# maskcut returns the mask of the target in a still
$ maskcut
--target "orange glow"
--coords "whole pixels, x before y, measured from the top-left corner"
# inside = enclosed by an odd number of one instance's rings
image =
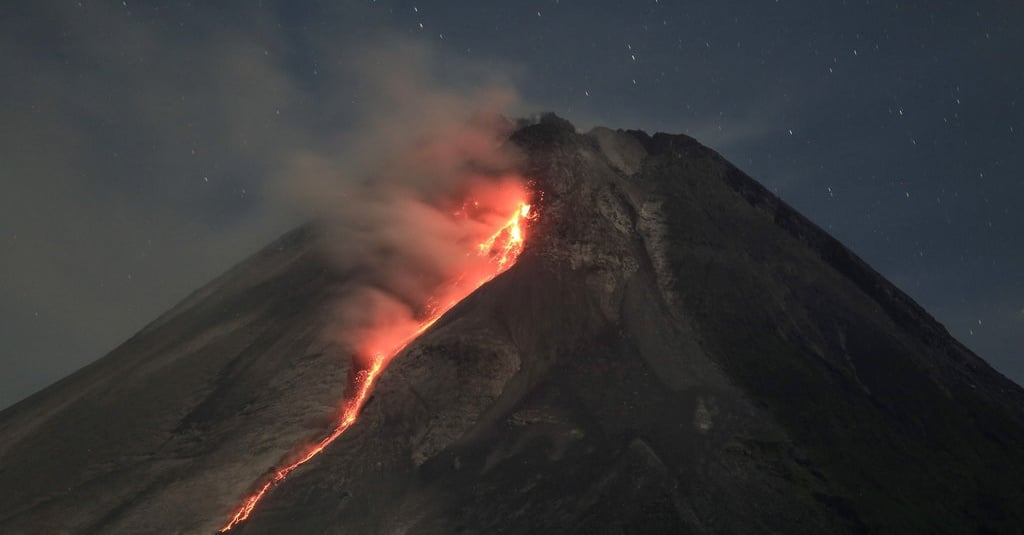
[[[485,240],[478,245],[478,252],[483,255],[493,255],[494,260],[499,268],[504,268],[514,262],[522,250],[525,243],[522,228],[523,222],[529,218],[531,205],[524,203],[520,203],[515,213],[501,227]]]
[[[477,261],[465,264],[465,272],[438,289],[425,310],[425,318],[414,324],[400,323],[396,326],[383,327],[376,333],[371,333],[362,345],[363,354],[373,355],[356,374],[343,402],[338,419],[332,431],[318,442],[305,448],[297,459],[275,470],[260,487],[246,498],[227,523],[220,529],[221,533],[229,531],[248,518],[256,506],[269,490],[287,478],[289,474],[316,456],[355,423],[379,376],[390,361],[452,308],[474,291],[512,266],[525,246],[525,224],[537,215],[531,211],[531,205],[524,202],[525,192],[516,188],[515,209],[509,218],[486,225],[493,231],[474,248]],[[471,198],[453,216],[466,218],[480,203]],[[360,365],[353,357],[352,366]]]

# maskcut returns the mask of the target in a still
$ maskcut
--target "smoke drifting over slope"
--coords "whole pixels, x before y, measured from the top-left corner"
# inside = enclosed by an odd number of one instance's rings
[[[398,45],[356,62],[356,75],[371,96],[359,125],[348,130],[356,133],[317,149],[295,155],[288,180],[301,201],[311,208],[325,229],[325,245],[348,283],[339,290],[334,331],[327,335],[362,358],[383,351],[412,330],[419,321],[459,292],[461,281],[477,281],[494,268],[490,256],[477,254],[479,245],[527,198],[526,180],[515,171],[521,155],[506,141],[512,125],[503,116],[516,101],[514,90],[496,83],[464,91],[441,87],[429,74],[436,71],[436,58],[422,48]]]
[[[391,156],[417,132],[410,124],[458,125],[459,121],[447,115],[453,109],[464,119],[470,110],[500,109],[515,100],[504,79],[515,69],[486,67],[459,60],[429,43],[382,32],[381,19],[362,20],[358,30],[338,31],[336,26],[301,32],[311,47],[308,55],[295,54],[292,30],[280,22],[277,11],[253,5],[233,24],[212,23],[225,13],[218,7],[38,2],[12,11],[0,24],[5,54],[0,63],[16,82],[4,87],[0,152],[5,163],[0,218],[8,242],[0,272],[0,334],[9,363],[0,382],[0,406],[6,406],[102,355],[194,289],[307,218],[312,203],[290,203],[298,189],[337,199],[309,182],[365,179],[378,158]],[[297,162],[303,152],[345,175],[306,177],[295,187]],[[347,19],[352,10],[339,8]]]

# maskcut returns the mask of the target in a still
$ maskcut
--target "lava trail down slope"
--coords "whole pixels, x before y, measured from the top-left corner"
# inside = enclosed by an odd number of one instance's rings
[[[353,425],[372,391],[374,383],[390,361],[460,301],[468,295],[500,274],[513,265],[524,247],[525,235],[524,226],[531,217],[531,205],[519,200],[513,214],[483,242],[476,244],[474,253],[489,260],[492,269],[480,273],[462,274],[446,285],[435,306],[430,309],[428,316],[417,325],[411,327],[411,332],[399,334],[400,340],[387,350],[371,354],[369,365],[355,373],[350,393],[345,396],[337,423],[329,434],[312,446],[303,446],[295,459],[272,471],[272,475],[247,497],[220,532],[227,532],[248,518],[258,503],[274,485],[281,483],[292,472],[315,457]]]

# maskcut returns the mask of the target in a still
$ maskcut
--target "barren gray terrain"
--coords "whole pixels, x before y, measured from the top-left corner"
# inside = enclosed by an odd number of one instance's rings
[[[356,426],[270,493],[236,533],[452,534],[523,533],[1021,533],[1024,518],[1024,391],[953,339],[934,319],[840,244],[712,151],[689,137],[598,129],[584,135],[557,117],[547,116],[512,136],[529,158],[523,171],[543,194],[525,251],[516,265],[463,301],[390,364]],[[318,251],[316,229],[303,226],[214,281],[101,360],[0,414],[0,533],[213,533],[257,480],[297,443],[325,432],[345,386],[349,358],[322,341],[334,285],[341,281]]]

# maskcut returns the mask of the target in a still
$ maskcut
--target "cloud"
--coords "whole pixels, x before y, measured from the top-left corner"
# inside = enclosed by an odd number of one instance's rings
[[[0,74],[7,81],[0,89],[0,226],[3,230],[0,294],[5,303],[0,323],[21,326],[4,338],[0,407],[100,356],[189,292],[287,227],[296,217],[283,202],[265,194],[266,182],[282,161],[277,147],[301,143],[305,130],[292,121],[275,121],[275,108],[286,108],[302,91],[276,58],[263,52],[280,40],[271,32],[217,30],[201,26],[202,13],[178,13],[180,22],[195,31],[185,34],[156,20],[105,3],[55,4],[40,2],[10,10],[0,22]]]

